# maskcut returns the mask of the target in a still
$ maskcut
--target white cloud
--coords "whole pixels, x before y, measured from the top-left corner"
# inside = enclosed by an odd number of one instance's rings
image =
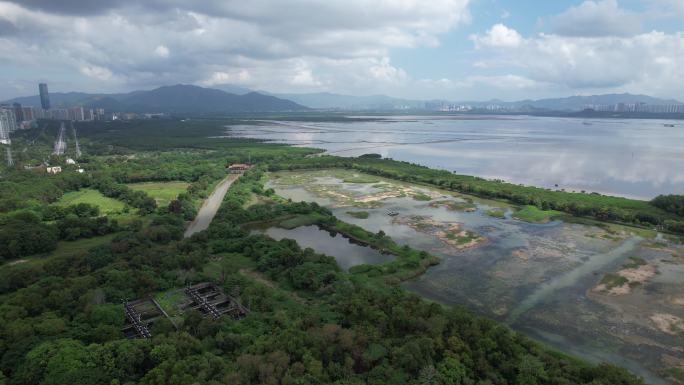
[[[398,68],[391,65],[388,57],[383,57],[377,64],[370,67],[369,71],[373,78],[382,82],[389,83],[398,84],[402,83],[407,79],[407,75],[404,70]]]
[[[497,63],[505,63],[504,67],[516,67],[526,73],[526,77],[535,81],[552,84],[573,89],[609,89],[677,96],[678,91],[684,86],[684,74],[676,69],[684,67],[684,32],[669,34],[655,31],[628,37],[615,37],[611,36],[589,37],[565,36],[554,34],[541,34],[528,38],[521,38],[516,45],[494,44],[489,39],[490,33],[484,36],[477,36],[473,39],[478,47],[486,47],[482,42],[487,42],[488,53],[495,56],[479,66],[492,68]]]
[[[165,46],[163,45],[159,45],[155,48],[154,53],[156,56],[163,58],[168,58],[170,53],[169,49]]]
[[[555,33],[560,35],[589,37],[594,36],[632,36],[641,32],[641,17],[637,13],[619,8],[617,0],[586,0],[578,6],[572,7],[560,14],[550,18],[550,23]]]
[[[480,85],[484,85],[495,88],[504,89],[522,89],[537,88],[543,85],[539,82],[520,75],[506,74],[508,75],[476,76],[471,76],[466,78],[462,85],[471,87]]]
[[[487,31],[485,35],[471,35],[470,39],[475,42],[476,47],[516,47],[520,45],[522,41],[522,36],[517,31],[499,23],[495,25]]]
[[[312,70],[304,60],[302,60],[297,64],[297,68],[294,70],[294,74],[290,80],[290,84],[297,86],[310,87],[319,87],[322,83],[314,77]]]
[[[303,91],[325,89],[353,92],[362,89],[378,89],[384,85],[401,83],[407,76],[404,70],[390,64],[388,58],[390,49],[400,47],[434,46],[439,44],[440,35],[461,24],[469,22],[468,0],[435,0],[428,2],[417,0],[292,0],[280,2],[265,0],[230,2],[219,0],[192,2],[178,0],[150,1],[117,0],[112,2],[91,2],[84,8],[73,6],[72,2],[55,2],[43,0],[0,1],[0,37],[3,48],[0,57],[8,65],[29,65],[39,74],[46,68],[79,72],[89,78],[72,87],[103,91],[98,87],[111,87],[117,81],[120,88],[147,88],[166,83],[218,84],[220,80],[238,83],[257,89],[262,88],[283,91]],[[150,46],[149,41],[165,43]]]
[[[478,75],[468,76],[457,80],[453,80],[444,78],[438,79],[422,79],[417,82],[424,86],[432,88],[467,89],[481,88],[484,86],[497,89],[510,90],[520,90],[545,87],[549,85],[523,76],[511,74],[503,75]]]
[[[243,69],[233,73],[229,73],[221,71],[213,72],[209,78],[204,80],[199,83],[206,86],[210,86],[222,84],[246,84],[251,80],[251,76],[249,71]]]
[[[110,81],[113,77],[113,73],[108,69],[103,67],[92,65],[85,65],[80,67],[80,71],[85,75],[91,78],[104,81]]]
[[[420,85],[431,89],[440,88],[452,88],[454,84],[452,80],[447,78],[433,79],[426,78],[424,79],[420,79],[418,82]]]

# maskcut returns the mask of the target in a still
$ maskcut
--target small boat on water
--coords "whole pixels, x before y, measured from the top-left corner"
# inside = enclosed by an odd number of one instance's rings
[[[395,211],[388,210],[387,213],[387,215],[393,217],[398,215],[399,213]]]
[[[583,121],[582,124],[585,125],[592,125],[592,123],[591,122]]]
[[[675,127],[675,125],[673,124],[665,124],[662,126],[667,127]]]

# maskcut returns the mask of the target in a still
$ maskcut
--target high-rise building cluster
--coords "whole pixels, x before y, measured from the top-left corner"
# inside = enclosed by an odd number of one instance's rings
[[[87,109],[77,105],[77,107],[49,109],[34,109],[34,112],[36,119],[68,120],[78,121],[105,120],[105,114],[104,109]]]
[[[36,119],[65,120],[82,121],[105,120],[105,113],[104,109],[87,109],[80,106],[68,108],[51,108],[47,84],[39,83],[40,107],[24,106],[18,103],[14,103],[11,105],[0,105],[0,134],[12,132],[18,129],[29,128],[35,125]],[[1,141],[3,136],[0,136]]]
[[[630,112],[653,113],[684,113],[684,104],[666,104],[658,105],[642,103],[616,103],[618,104],[596,105],[586,105],[584,109],[590,109],[602,112]]]
[[[9,133],[14,131],[17,129],[16,118],[13,109],[5,108],[0,105],[0,143],[5,144],[9,144],[10,140]]]

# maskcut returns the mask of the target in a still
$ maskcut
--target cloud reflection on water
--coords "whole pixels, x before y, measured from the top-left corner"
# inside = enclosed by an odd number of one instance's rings
[[[233,126],[234,133],[244,136],[323,148],[338,156],[355,156],[372,151],[397,160],[404,160],[467,174],[550,188],[556,185],[567,190],[585,190],[648,199],[661,193],[684,193],[684,132],[681,127],[665,128],[662,121],[648,120],[592,120],[589,126],[579,119],[520,117],[513,119],[489,119],[469,120],[428,117],[413,117],[409,119],[367,122],[300,124],[292,121],[285,124],[269,123],[265,126]]]

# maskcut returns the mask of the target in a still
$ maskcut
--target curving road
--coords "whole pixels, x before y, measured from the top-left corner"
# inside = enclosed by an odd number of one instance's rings
[[[196,233],[207,229],[213,218],[220,207],[224,197],[232,183],[236,180],[239,174],[231,174],[222,180],[215,188],[211,194],[203,203],[195,219],[190,224],[184,233],[184,237],[189,237]]]

